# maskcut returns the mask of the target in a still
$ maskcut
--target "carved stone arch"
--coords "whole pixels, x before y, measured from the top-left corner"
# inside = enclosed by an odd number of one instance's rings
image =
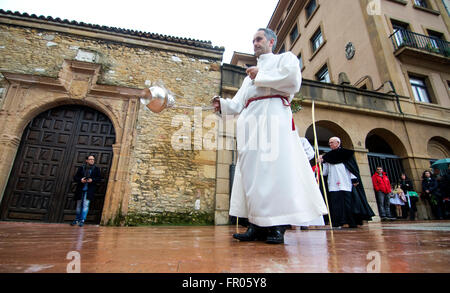
[[[430,138],[427,144],[427,148],[428,154],[432,159],[438,159],[449,158],[450,156],[450,142],[446,139],[442,137],[435,136],[435,137]]]
[[[72,99],[65,95],[50,99],[43,99],[40,103],[31,105],[23,110],[21,114],[22,118],[15,127],[14,132],[19,134],[18,136],[20,137],[20,133],[22,133],[28,123],[35,117],[41,113],[53,108],[60,106],[67,105],[75,105],[86,106],[101,112],[107,116],[111,121],[115,129],[119,131],[123,128],[123,124],[121,120],[115,112],[105,105],[99,101],[94,101],[90,99],[78,100],[80,99]]]
[[[87,222],[100,224],[109,175],[113,158],[113,145],[115,141],[115,131],[111,120],[102,112],[85,105],[77,105],[72,103],[64,105],[55,102],[45,110],[40,107],[41,111],[30,120],[21,135],[21,139],[1,205],[1,220],[24,220],[54,222],[66,222],[74,220],[76,202],[73,197],[77,185],[72,179],[77,169],[85,163],[85,158],[89,155],[96,155],[96,164],[100,169],[104,180],[98,184],[98,188],[94,200],[90,206]],[[23,119],[26,123],[29,119]]]
[[[105,198],[105,206],[101,220],[101,224],[107,224],[127,213],[127,197],[125,196],[130,188],[129,174],[130,156],[136,134],[136,123],[139,107],[138,97],[140,93],[139,89],[118,86],[100,85],[96,83],[99,72],[99,65],[84,62],[64,61],[62,71],[57,78],[7,72],[1,72],[9,84],[0,113],[0,147],[3,151],[0,155],[0,174],[10,174],[20,144],[23,131],[34,117],[52,108],[64,105],[72,105],[85,106],[102,113],[110,119],[116,132],[116,138],[112,147],[113,151],[113,159],[110,180]],[[8,180],[8,175],[0,179],[0,200],[1,202]]]
[[[385,153],[389,154],[391,152],[382,152],[376,151],[375,147],[370,144],[371,138],[375,137],[378,141],[380,139],[388,145],[384,149],[392,149],[392,154],[401,157],[407,157],[407,150],[402,140],[394,133],[387,129],[383,128],[375,128],[368,132],[365,141],[365,148],[369,150],[369,152],[381,153]]]
[[[328,142],[329,138],[335,136],[341,138],[341,146],[348,149],[353,149],[354,145],[352,140],[349,134],[339,125],[332,121],[326,120],[321,120],[315,122],[317,136],[319,147],[328,147]],[[313,125],[310,125],[305,132],[305,136],[310,142],[313,146],[314,140],[314,136]]]
[[[408,156],[406,147],[398,136],[389,130],[384,128],[375,128],[368,132],[365,141],[365,148],[369,151],[367,155],[371,174],[375,173],[377,167],[382,167],[387,174],[391,183],[395,183],[399,180],[401,173],[405,172],[405,160]]]

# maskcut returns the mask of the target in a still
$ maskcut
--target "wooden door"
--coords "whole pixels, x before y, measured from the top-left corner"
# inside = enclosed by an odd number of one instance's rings
[[[92,154],[96,156],[96,164],[101,170],[103,181],[98,186],[94,201],[91,203],[87,221],[91,223],[99,223],[100,221],[112,157],[112,145],[115,141],[115,134],[113,126],[108,117],[101,113],[88,107],[78,106],[61,106],[47,111],[37,116],[29,123],[24,131],[19,148],[0,207],[2,220],[30,221],[59,222],[74,220],[76,203],[73,199],[75,188],[73,177],[78,167],[85,163],[85,157]]]

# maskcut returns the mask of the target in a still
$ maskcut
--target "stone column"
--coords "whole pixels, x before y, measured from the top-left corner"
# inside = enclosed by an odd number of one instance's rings
[[[372,219],[373,222],[380,222],[380,218],[378,212],[378,208],[374,191],[370,172],[370,168],[367,155],[368,153],[368,149],[360,148],[355,148],[355,156],[360,172],[361,179],[364,186],[364,189],[366,194],[367,200],[375,215]]]
[[[14,162],[20,143],[22,134],[20,124],[20,119],[23,118],[23,113],[20,112],[24,106],[24,97],[28,90],[29,86],[20,84],[21,83],[8,79],[9,74],[5,74],[6,79],[10,85],[8,90],[4,98],[2,106],[0,109],[0,172],[0,202],[2,200]]]
[[[4,134],[0,137],[0,174],[3,174],[0,177],[0,203],[6,188],[11,170],[14,163],[14,159],[16,155],[20,142],[20,137],[12,135]]]
[[[105,197],[105,201],[103,211],[101,222],[102,225],[110,224],[119,225],[126,215],[128,211],[128,207],[129,197],[131,193],[130,178],[130,166],[132,147],[135,143],[136,131],[135,125],[138,106],[136,98],[128,101],[127,109],[127,113],[124,117],[123,125],[123,129],[116,129],[116,144],[113,145],[113,159],[111,167],[111,173]]]
[[[237,158],[233,158],[235,137],[235,120],[225,118],[219,121],[219,136],[217,155],[217,164],[216,187],[215,221],[215,225],[225,225],[229,223],[230,187],[230,166]]]

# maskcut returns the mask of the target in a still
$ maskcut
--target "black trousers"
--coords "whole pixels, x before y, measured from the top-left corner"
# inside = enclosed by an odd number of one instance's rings
[[[410,218],[411,220],[415,220],[415,218],[417,210],[417,206],[416,206],[418,199],[418,197],[410,196],[410,200],[411,206],[409,213],[410,213]]]
[[[343,191],[330,191],[329,194],[329,201],[331,218],[333,227],[343,226],[341,225],[347,224],[351,226],[356,226],[357,222],[354,215],[352,205],[352,196],[351,192]]]

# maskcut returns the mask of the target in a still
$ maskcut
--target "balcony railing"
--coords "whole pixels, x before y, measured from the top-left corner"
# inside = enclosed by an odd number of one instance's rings
[[[401,29],[397,29],[390,37],[394,47],[394,52],[404,47],[414,48],[419,50],[437,54],[442,55],[446,57],[450,57],[450,49],[449,42],[441,39],[419,34],[407,30]]]

